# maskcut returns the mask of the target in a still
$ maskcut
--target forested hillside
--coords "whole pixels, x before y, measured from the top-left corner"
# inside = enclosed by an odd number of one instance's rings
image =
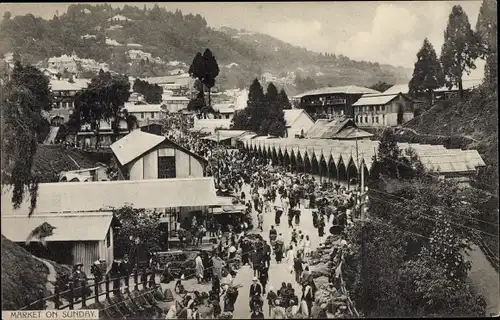
[[[165,65],[150,61],[138,67],[127,58],[126,51],[135,48],[127,47],[127,44],[142,44],[141,50],[165,61],[180,61],[189,65],[197,52],[209,47],[222,67],[221,80],[228,82],[233,86],[248,86],[252,78],[268,71],[274,74],[291,71],[304,75],[315,76],[318,86],[350,84],[370,85],[380,80],[390,83],[408,82],[408,70],[375,63],[354,61],[344,56],[327,55],[316,53],[291,45],[267,35],[244,32],[228,28],[217,30],[209,27],[202,16],[189,14],[183,15],[181,11],[171,12],[158,6],[148,9],[126,5],[122,8],[114,8],[107,4],[76,4],[68,7],[67,12],[46,20],[30,15],[12,17],[4,15],[0,30],[0,54],[11,52],[21,55],[23,61],[34,64],[52,57],[75,52],[79,57],[108,62],[114,71],[141,76],[166,75]],[[107,21],[112,17],[119,14],[129,19],[125,21]],[[106,38],[117,41],[121,46],[106,45]]]

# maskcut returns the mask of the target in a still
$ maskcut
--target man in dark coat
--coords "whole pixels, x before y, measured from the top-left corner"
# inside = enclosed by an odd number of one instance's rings
[[[260,300],[260,296],[262,293],[263,292],[262,287],[259,283],[257,277],[253,277],[252,282],[253,282],[251,286],[250,287],[249,297],[250,305],[250,309],[252,309],[253,304],[257,299],[258,296]]]

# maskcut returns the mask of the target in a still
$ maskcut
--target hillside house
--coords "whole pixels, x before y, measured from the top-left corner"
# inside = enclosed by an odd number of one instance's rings
[[[61,172],[59,176],[59,182],[80,182],[101,181],[105,181],[109,180],[108,176],[106,172],[107,167],[103,166],[98,167],[67,171]]]
[[[322,139],[345,140],[369,140],[374,135],[363,130],[358,128],[355,123],[352,119],[340,118],[331,120],[325,119],[318,119],[310,130],[306,132],[305,136],[309,139]]]
[[[129,97],[128,101],[129,103],[133,103],[145,101],[145,98],[143,94],[135,92],[132,92]]]
[[[235,104],[228,104],[221,103],[219,104],[213,104],[212,107],[213,108],[215,112],[214,117],[216,119],[227,119],[232,120],[233,117],[235,112],[234,105]]]
[[[151,53],[145,52],[141,50],[131,49],[133,50],[128,50],[126,53],[128,57],[132,60],[146,60],[146,59],[151,61],[153,58]]]
[[[191,128],[192,131],[196,131],[207,134],[213,134],[219,129],[230,129],[231,121],[232,120],[226,119],[201,119],[195,118],[194,120],[194,124],[193,128]]]
[[[77,141],[77,145],[85,149],[91,149],[95,147],[97,137],[94,131],[89,124],[85,124],[87,125],[82,126],[76,137]],[[114,134],[111,126],[111,122],[103,120],[100,122],[99,137],[99,146],[103,148],[109,147],[113,142],[113,138]],[[129,129],[127,124],[125,120],[121,120],[119,126],[119,132],[116,137],[116,141],[129,133]]]
[[[186,97],[178,96],[172,96],[164,94],[163,96],[162,94],[162,109],[171,113],[177,113],[182,110],[186,109],[188,105],[190,100]]]
[[[120,22],[129,21],[133,21],[133,20],[122,15],[118,15],[120,14],[116,15],[108,19],[109,22]]]
[[[130,115],[134,115],[138,121],[144,121],[159,120],[164,118],[164,113],[162,110],[161,104],[141,104],[125,103],[124,109],[126,109]]]
[[[329,87],[312,90],[292,97],[291,102],[296,107],[304,110],[315,119],[329,119],[347,117],[352,117],[353,113],[352,104],[356,102],[363,94],[380,94],[380,92],[368,88],[351,85],[352,86]]]
[[[111,149],[119,165],[122,178],[126,180],[162,179],[203,177],[207,163],[205,159],[173,142],[163,136],[147,133],[140,130],[134,130],[129,134],[112,144]]]
[[[354,112],[354,121],[359,126],[382,127],[395,126],[403,124],[413,118],[414,114],[414,101],[406,95],[399,93],[397,94],[377,94],[373,95],[371,94],[362,96],[359,100],[352,105]]]
[[[48,68],[54,70],[58,70],[56,71],[63,72],[65,69],[68,72],[77,74],[78,70],[77,57],[74,53],[70,56],[65,54],[59,57],[53,57],[49,58],[48,63]]]
[[[51,79],[50,82],[51,90],[54,98],[53,101],[53,107],[49,112],[48,110],[49,121],[52,125],[57,126],[68,121],[70,116],[74,110],[74,104],[77,94],[85,89],[88,85],[88,80],[84,79],[75,79],[73,83],[66,80],[57,80]]]
[[[190,77],[188,73],[183,73],[183,74],[171,76],[166,76],[152,77],[141,79],[141,80],[149,82],[151,84],[157,84],[163,87],[165,90],[169,90],[166,85],[176,84],[185,89],[189,90],[193,89],[195,80]]]
[[[314,124],[314,120],[304,110],[300,109],[292,109],[288,110],[283,110],[286,124],[286,137],[298,137],[305,134]]]

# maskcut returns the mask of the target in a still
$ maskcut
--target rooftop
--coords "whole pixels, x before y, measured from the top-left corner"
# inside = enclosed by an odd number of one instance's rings
[[[362,96],[359,100],[355,102],[352,106],[361,106],[380,105],[384,105],[388,103],[394,99],[399,96],[399,92],[398,94],[367,94]]]
[[[127,164],[141,155],[165,141],[165,137],[152,134],[144,132],[140,130],[135,130],[130,133],[121,139],[115,142],[111,145],[111,149],[122,166]]]
[[[160,112],[162,111],[161,106],[161,104],[140,104],[136,105],[133,103],[125,103],[125,110],[126,108],[129,113],[149,112]]]
[[[34,217],[42,213],[63,213],[109,211],[113,208],[118,208],[128,204],[135,208],[142,208],[146,209],[203,206],[217,205],[215,186],[213,176],[203,178],[165,179],[138,180],[132,181],[125,180],[119,181],[105,181],[81,183],[77,182],[43,183],[39,184],[37,206],[34,213]],[[28,216],[30,201],[26,198],[18,210],[14,210],[11,202],[12,190],[5,190],[1,196],[2,223],[5,215]]]
[[[284,114],[284,117],[286,124],[287,127],[293,126],[292,125],[300,116],[303,113],[310,118],[310,116],[302,109],[286,109],[288,110],[283,110]],[[312,118],[311,121],[313,121]]]
[[[315,95],[334,94],[342,93],[349,94],[373,94],[380,93],[378,91],[364,87],[352,85],[348,86],[327,87],[311,90],[297,95],[292,98],[301,98],[307,96]]]
[[[2,215],[2,234],[11,241],[18,242],[22,242],[26,241],[32,230],[46,222],[56,228],[51,236],[47,237],[45,241],[99,241],[105,239],[113,218],[112,212],[99,212],[95,214],[88,213],[60,214],[45,214],[35,215],[29,218],[21,215],[7,216]]]
[[[396,94],[401,93],[405,94],[409,93],[409,88],[408,84],[398,84],[394,85],[382,93],[387,94]]]

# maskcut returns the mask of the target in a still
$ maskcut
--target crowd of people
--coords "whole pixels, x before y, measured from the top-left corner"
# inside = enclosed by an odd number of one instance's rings
[[[236,151],[208,140],[200,140],[196,133],[174,129],[170,134],[169,138],[206,158],[209,163],[206,174],[213,176],[219,192],[228,192],[234,195],[251,210],[255,211],[257,220],[255,226],[263,232],[263,214],[274,214],[274,222],[277,228],[283,224],[282,219],[284,213],[287,217],[287,225],[291,230],[291,241],[286,241],[273,225],[269,233],[269,242],[262,240],[262,251],[251,245],[244,230],[236,237],[232,231],[224,244],[220,240],[218,250],[224,255],[241,253],[241,264],[251,266],[254,271],[254,276],[250,290],[249,303],[252,318],[264,318],[263,309],[263,300],[268,300],[269,316],[275,318],[291,318],[299,313],[306,317],[327,317],[324,309],[314,311],[313,304],[316,287],[307,262],[311,252],[311,243],[309,235],[302,233],[300,229],[301,208],[312,208],[313,225],[317,229],[318,237],[322,240],[326,233],[341,233],[346,226],[352,225],[355,213],[360,213],[362,202],[360,189],[350,191],[338,183],[334,184],[328,180],[322,181],[311,175],[289,173],[287,168],[275,166],[271,163],[243,150]],[[297,294],[293,288],[292,283],[283,283],[281,288],[275,291],[269,284],[269,265],[273,254],[277,263],[288,263],[287,269],[301,286],[303,294]],[[250,192],[242,191],[245,184],[250,187]],[[213,291],[218,287],[217,281],[212,287]],[[232,310],[230,306],[223,310]]]

